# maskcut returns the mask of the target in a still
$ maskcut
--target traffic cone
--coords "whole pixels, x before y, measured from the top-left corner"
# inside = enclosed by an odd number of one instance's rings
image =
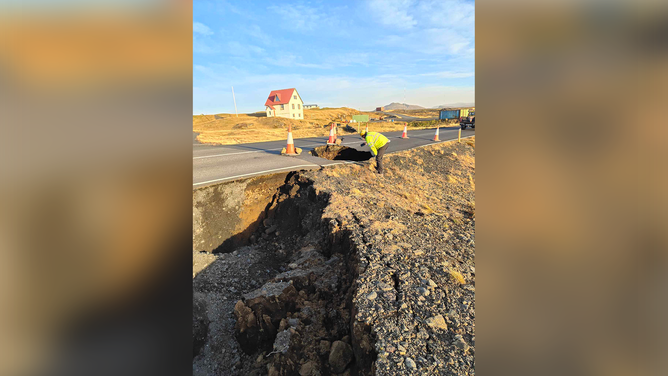
[[[289,123],[288,128],[288,133],[286,151],[286,155],[297,155],[293,139],[291,126]]]
[[[331,124],[331,125],[329,137],[327,144],[330,145],[335,145],[336,143],[336,135],[334,127],[334,123]]]
[[[406,139],[410,138],[407,135],[407,123],[405,123],[404,129],[401,138]]]
[[[440,141],[439,136],[439,127],[437,127],[433,141],[438,142],[436,141]]]

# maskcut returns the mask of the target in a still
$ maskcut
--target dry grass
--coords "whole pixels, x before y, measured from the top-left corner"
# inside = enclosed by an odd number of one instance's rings
[[[462,285],[467,283],[464,277],[460,272],[455,270],[451,268],[449,271],[450,277],[456,282]]]
[[[427,118],[438,117],[439,113],[439,109],[419,109],[415,110],[393,110],[387,111],[393,113],[403,115],[414,117]]]
[[[264,112],[260,112],[249,114],[231,114],[197,115],[193,116],[193,131],[199,133],[198,140],[203,143],[216,144],[236,144],[266,141],[285,140],[287,136],[287,126],[291,124],[294,138],[317,137],[327,136],[329,132],[328,124],[352,119],[352,115],[359,114],[367,114],[372,119],[377,119],[381,114],[373,112],[362,112],[349,108],[344,107],[340,108],[332,108],[310,109],[304,110],[304,120],[275,117],[268,118]],[[371,122],[367,124],[370,131],[379,132],[402,131],[404,126],[405,122],[384,122]],[[426,124],[408,123],[410,129],[433,127],[433,125]],[[345,126],[340,126],[337,131],[337,135],[347,135],[356,133],[345,130]],[[352,122],[351,126],[356,128],[361,125]]]
[[[328,108],[304,110],[304,120],[275,117],[268,118],[264,112],[237,115],[231,114],[201,115],[193,115],[193,131],[199,133],[198,140],[203,143],[220,144],[233,144],[266,141],[283,140],[287,138],[287,127],[291,123],[294,138],[327,136],[329,132],[328,123],[352,119],[352,115],[361,113],[355,109],[345,108]],[[351,132],[346,132],[343,127],[338,127],[338,134],[351,134]]]
[[[326,187],[330,184],[340,187],[342,194],[332,194],[325,216],[348,218],[352,218],[351,209],[355,200],[362,197],[378,206],[394,211],[400,210],[419,215],[442,217],[444,229],[463,224],[465,218],[475,217],[475,196],[469,194],[474,189],[473,176],[475,169],[473,149],[459,147],[453,156],[454,145],[458,145],[456,140],[431,145],[415,150],[402,151],[387,155],[387,164],[384,177],[380,177],[374,172],[373,162],[361,166],[356,164],[327,168],[321,172],[334,179],[323,180]],[[375,232],[383,232],[390,231],[394,234],[405,231],[396,227],[399,223],[384,218],[365,224]],[[433,170],[435,162],[431,158],[447,160],[442,167],[449,169],[437,174],[425,173],[423,166]],[[467,199],[453,200],[456,195],[466,195]],[[473,164],[467,167],[459,160],[469,161]]]

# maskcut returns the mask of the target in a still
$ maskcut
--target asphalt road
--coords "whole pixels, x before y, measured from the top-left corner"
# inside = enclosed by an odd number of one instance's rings
[[[232,145],[207,145],[198,143],[193,135],[193,189],[208,185],[226,181],[258,175],[306,169],[318,169],[322,166],[346,163],[352,163],[344,161],[332,161],[310,155],[309,151],[315,147],[326,144],[327,137],[320,137],[295,139],[295,146],[304,149],[300,156],[280,156],[280,150],[286,146],[286,141],[273,141],[256,143]],[[409,149],[433,143],[435,128],[431,129],[409,130],[409,139],[401,139],[401,131],[384,133],[391,141],[387,153]],[[368,146],[361,147],[362,139],[357,135],[345,135],[341,137],[342,145],[369,152]],[[440,128],[440,140],[445,141],[457,139],[460,126],[454,127]],[[476,134],[474,130],[467,129],[462,132],[462,137],[468,137]]]

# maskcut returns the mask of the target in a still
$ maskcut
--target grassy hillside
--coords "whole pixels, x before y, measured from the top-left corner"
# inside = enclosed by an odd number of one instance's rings
[[[199,133],[198,140],[203,143],[220,144],[234,144],[267,141],[286,139],[288,125],[291,124],[294,138],[326,136],[329,134],[329,123],[352,119],[352,115],[359,114],[368,114],[371,119],[377,119],[379,114],[371,112],[362,112],[348,107],[335,108],[305,109],[303,120],[274,117],[267,118],[264,112],[237,115],[231,114],[199,115],[193,116],[193,131]],[[380,131],[399,130],[403,129],[403,123],[381,123],[374,125],[374,129]],[[346,133],[341,126],[338,134]]]

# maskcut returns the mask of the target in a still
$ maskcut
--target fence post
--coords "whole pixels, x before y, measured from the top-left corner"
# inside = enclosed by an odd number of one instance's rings
[[[461,142],[461,126],[458,132],[458,142]]]

